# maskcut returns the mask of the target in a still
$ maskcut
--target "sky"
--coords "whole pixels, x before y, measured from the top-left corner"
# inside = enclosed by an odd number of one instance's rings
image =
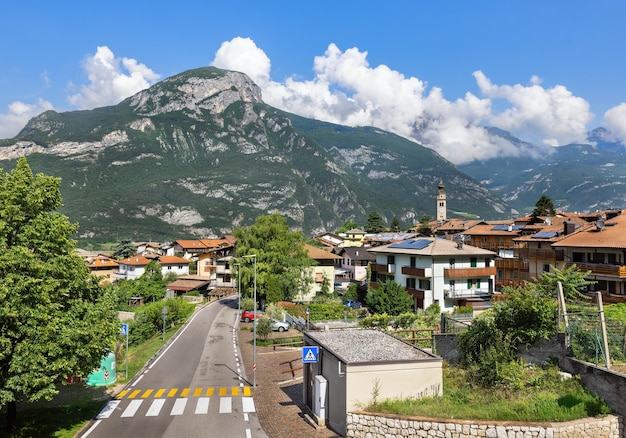
[[[263,2],[243,0],[236,2],[181,1],[170,3],[139,0],[93,3],[68,0],[61,2],[23,0],[5,3],[0,10],[0,138],[13,138],[31,118],[49,109],[59,112],[88,109],[115,104],[161,80],[187,70],[210,65],[245,73],[261,87],[264,103],[305,117],[352,126],[375,126],[426,145],[457,165],[500,156],[542,155],[559,146],[585,141],[587,132],[600,126],[611,130],[614,140],[626,143],[626,1],[528,0],[524,2],[420,0],[380,2],[370,1]],[[521,145],[487,137],[484,126],[500,127],[532,145]]]

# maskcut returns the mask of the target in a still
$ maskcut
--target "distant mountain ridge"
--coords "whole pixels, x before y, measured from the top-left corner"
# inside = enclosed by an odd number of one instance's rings
[[[92,241],[145,240],[164,240],[193,236],[204,237],[230,233],[235,226],[251,224],[257,216],[277,211],[288,219],[289,223],[309,234],[323,230],[334,230],[348,220],[364,223],[369,212],[378,211],[389,224],[395,215],[404,226],[412,225],[424,215],[435,216],[435,196],[440,178],[445,182],[449,216],[495,218],[510,217],[510,207],[456,167],[433,151],[396,135],[374,128],[351,128],[307,119],[286,113],[263,103],[260,88],[244,74],[207,67],[184,72],[166,79],[114,106],[62,113],[48,111],[32,119],[14,139],[0,140],[0,162],[5,171],[11,169],[15,158],[26,155],[33,170],[61,177],[64,205],[61,211],[80,224],[79,238]]]
[[[544,194],[551,198],[556,208],[562,211],[577,212],[590,212],[612,208],[621,209],[626,207],[626,149],[621,143],[617,142],[611,133],[603,128],[596,128],[588,134],[589,144],[574,144],[549,149],[545,154],[539,156],[530,154],[514,157],[497,158],[460,165],[459,168],[482,183],[493,193],[498,196],[521,213],[530,213],[538,199]],[[505,131],[491,130],[498,135],[511,135]]]

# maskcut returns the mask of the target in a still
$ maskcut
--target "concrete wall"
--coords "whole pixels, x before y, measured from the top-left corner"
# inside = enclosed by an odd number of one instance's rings
[[[481,422],[465,420],[445,420],[414,417],[403,417],[392,415],[384,415],[362,412],[348,413],[347,420],[347,430],[346,437],[359,438],[447,437],[462,438],[486,437],[561,438],[619,438],[623,436],[623,429],[622,418],[613,415],[603,418],[588,418],[571,422],[557,423],[536,423],[532,424],[508,422]]]
[[[590,363],[581,361],[569,356],[565,335],[560,333],[552,340],[544,340],[529,348],[521,345],[519,352],[520,357],[530,363],[543,363],[550,359],[557,359],[561,369],[569,373],[580,376],[583,386],[592,393],[604,399],[614,412],[626,417],[626,375],[615,372],[602,367],[598,367]],[[460,358],[459,351],[456,347],[458,336],[450,334],[444,335],[437,334],[433,336],[435,353],[451,363],[457,363]]]

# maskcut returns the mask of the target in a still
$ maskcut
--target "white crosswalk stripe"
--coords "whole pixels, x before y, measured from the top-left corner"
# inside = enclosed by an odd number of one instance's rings
[[[220,414],[225,413],[232,413],[232,398],[230,397],[221,397],[220,400],[219,412]]]
[[[157,417],[161,415],[179,416],[184,415],[186,410],[196,415],[205,415],[209,414],[210,403],[211,397],[197,397],[188,398],[185,397],[181,398],[156,398],[151,401],[147,410],[142,409],[143,403],[147,399],[133,399],[128,401],[116,399],[109,401],[96,417],[96,419],[100,420],[109,418],[114,415],[119,415],[123,418],[129,418],[138,415],[143,415],[147,417]],[[217,409],[220,414],[229,414],[233,412],[233,406],[234,400],[241,399],[241,411],[245,414],[256,412],[253,398],[245,396],[237,397],[221,396],[216,408],[213,408],[213,412]]]
[[[200,397],[197,402],[195,412],[195,414],[206,414],[208,413],[210,397]]]
[[[175,402],[170,413],[170,415],[174,416],[177,415],[182,415],[183,413],[188,399],[184,398],[177,398]]]
[[[143,402],[143,400],[132,400],[129,404],[128,406],[122,414],[121,417],[133,417]]]
[[[146,416],[158,416],[165,402],[165,399],[155,399],[152,403],[146,414]]]

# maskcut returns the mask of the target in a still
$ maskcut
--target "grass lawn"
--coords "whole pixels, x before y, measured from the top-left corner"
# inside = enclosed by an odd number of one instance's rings
[[[115,389],[124,385],[128,380],[125,375],[126,365],[123,359],[116,364],[117,382],[109,387],[93,387],[82,384],[59,385],[59,393],[50,401],[41,401],[30,403],[18,403],[17,410],[17,418],[19,431],[10,438],[72,438],[95,416],[115,393]],[[171,338],[175,335],[180,325],[165,331],[165,342],[160,335],[156,336],[138,346],[129,348],[129,357],[128,370],[131,378],[139,372],[150,358]],[[4,436],[6,428],[6,408],[0,409],[0,436]],[[125,358],[125,349],[122,354]]]
[[[466,370],[454,367],[444,366],[443,385],[443,396],[432,398],[387,400],[372,403],[365,409],[374,412],[389,413],[412,416],[419,416],[449,419],[473,419],[503,421],[542,422],[559,422],[608,414],[612,411],[604,402],[586,391],[576,377],[562,381],[556,368],[531,372],[530,378],[516,388],[480,388],[471,384],[471,378]]]

